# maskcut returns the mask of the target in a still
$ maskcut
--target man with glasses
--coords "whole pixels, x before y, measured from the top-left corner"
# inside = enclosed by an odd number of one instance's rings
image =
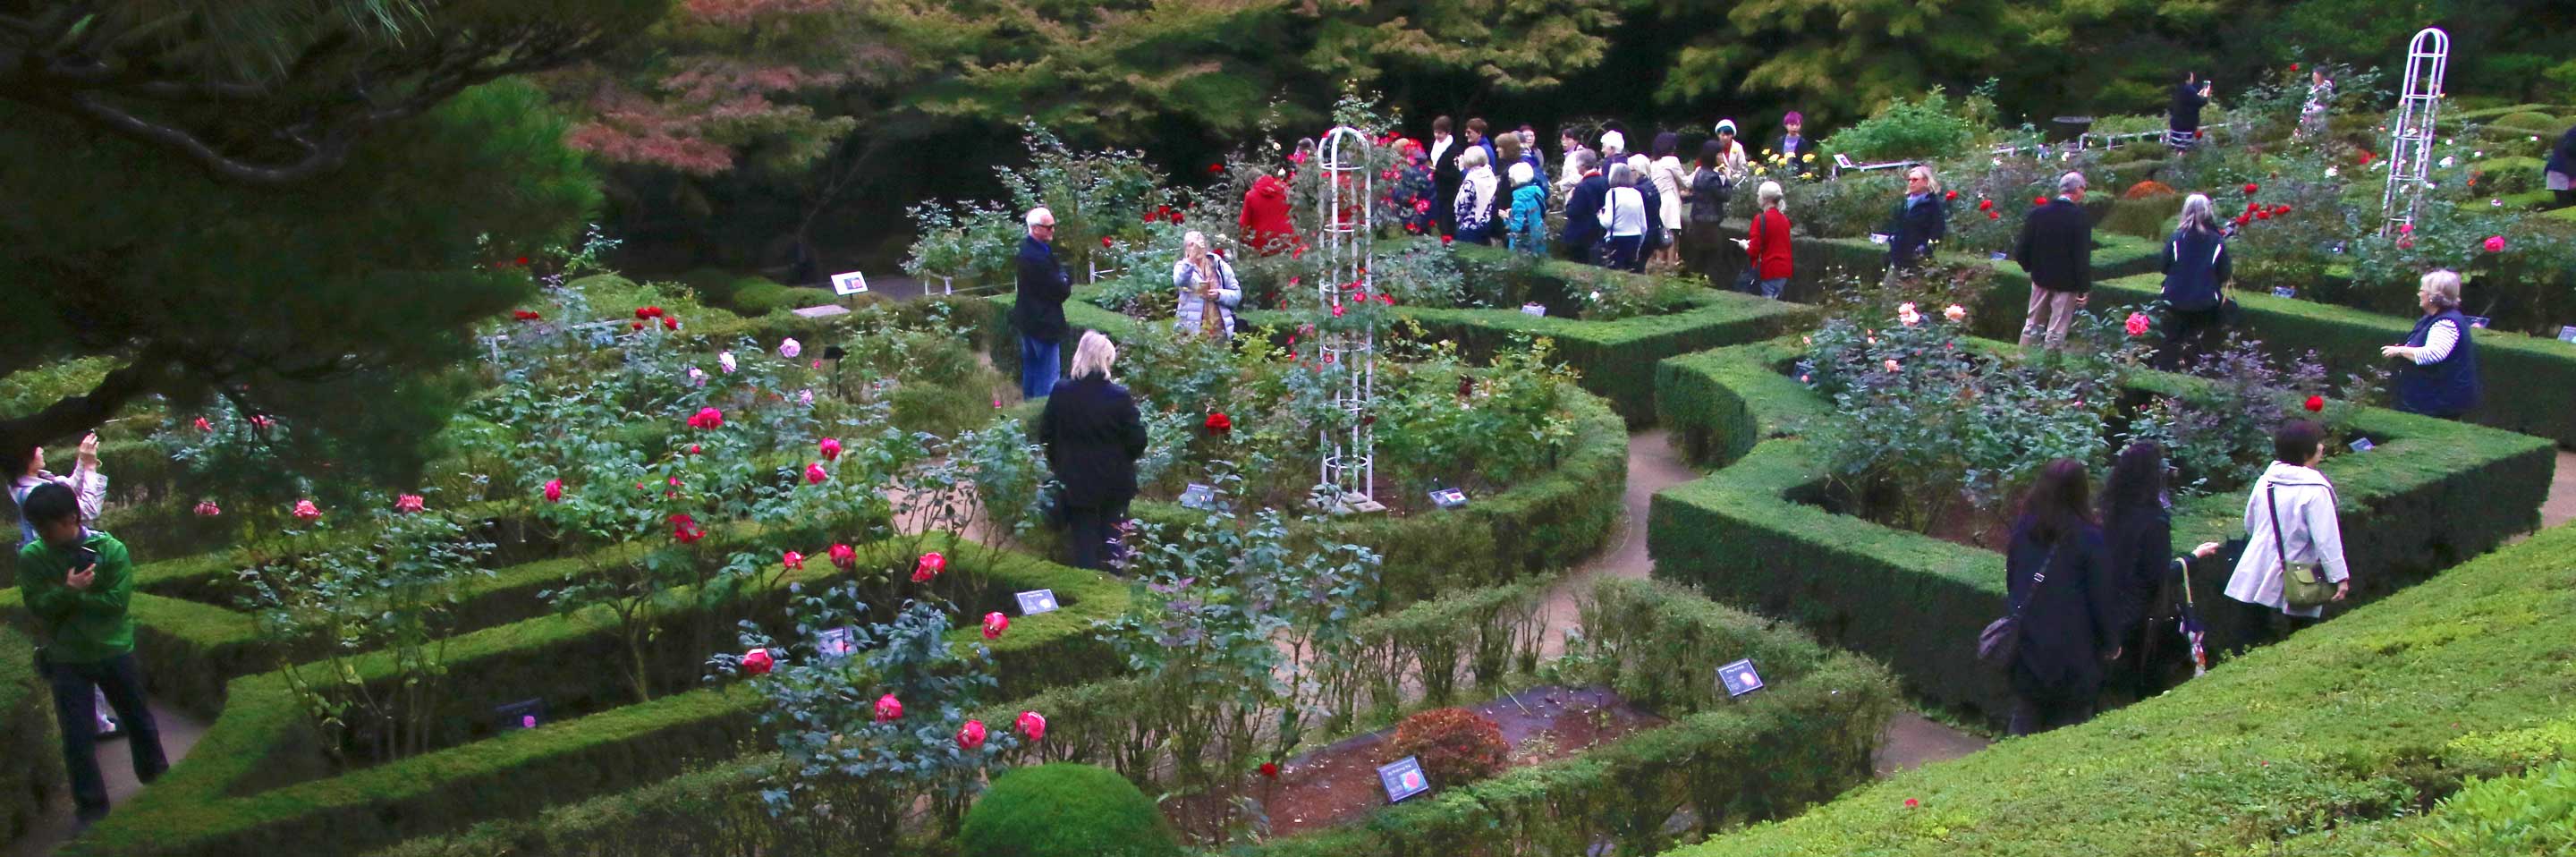
[[[1049,209],[1042,207],[1031,209],[1025,216],[1027,232],[1018,254],[1017,290],[1011,318],[1020,335],[1021,389],[1025,400],[1047,397],[1061,373],[1061,342],[1068,328],[1062,305],[1070,297],[1070,279],[1051,248],[1056,222]]]

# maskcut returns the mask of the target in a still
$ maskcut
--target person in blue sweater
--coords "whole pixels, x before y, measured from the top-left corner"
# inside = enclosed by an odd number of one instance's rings
[[[2156,355],[2156,366],[2169,370],[2180,368],[2208,353],[2222,333],[2222,288],[2231,276],[2231,258],[2226,251],[2226,234],[2207,195],[2193,194],[2185,199],[2178,229],[2169,237],[2162,259],[2163,282],[2161,298],[2167,305],[2164,321],[2164,340]]]
[[[2425,313],[2403,344],[2381,347],[2382,357],[2406,360],[2394,378],[2399,411],[2456,419],[2477,406],[2482,392],[2477,359],[2468,319],[2459,311],[2461,280],[2455,271],[2436,270],[2421,277],[2418,301]]]

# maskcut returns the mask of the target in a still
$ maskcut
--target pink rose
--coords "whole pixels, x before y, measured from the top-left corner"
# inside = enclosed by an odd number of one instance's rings
[[[1883,363],[1885,370],[1892,373],[1896,372],[1900,370],[1900,364],[1895,359],[1885,359]]]
[[[1028,741],[1033,742],[1041,740],[1046,730],[1046,721],[1044,717],[1033,711],[1024,711],[1017,719],[1015,724],[1018,730]]]
[[[777,350],[781,357],[791,359],[797,357],[801,354],[801,344],[793,338],[785,338]]]
[[[960,747],[970,751],[980,748],[985,742],[987,735],[985,726],[979,720],[968,720],[961,728],[957,736],[957,742]]]
[[[422,512],[425,507],[425,501],[421,495],[413,494],[403,494],[398,496],[394,506],[395,511],[406,514]]]
[[[855,551],[851,546],[844,544],[834,544],[829,549],[827,554],[831,563],[840,568],[846,570],[853,568],[855,564]]]
[[[806,469],[804,474],[807,481],[811,484],[819,484],[827,480],[828,476],[819,463],[811,463]]]
[[[903,707],[900,701],[889,692],[876,701],[874,708],[875,720],[880,723],[891,722],[901,718],[903,714]]]
[[[987,640],[999,639],[1009,626],[1009,618],[1004,614],[998,611],[985,614],[982,623],[982,633]]]
[[[723,424],[723,417],[720,410],[710,407],[702,409],[687,420],[687,425],[693,428],[706,429],[712,429],[721,428]]]
[[[818,444],[820,453],[825,460],[837,460],[843,449],[841,442],[834,438],[824,438]]]
[[[2132,337],[2143,336],[2150,328],[2150,319],[2142,313],[2134,312],[2127,317],[2124,327],[2127,334]]]
[[[196,515],[207,517],[212,517],[221,515],[221,509],[213,501],[202,501],[193,508]]]
[[[195,419],[193,426],[202,433],[212,433],[213,428],[208,420],[204,417],[200,417]]]
[[[926,583],[945,569],[945,561],[944,556],[937,552],[929,552],[922,555],[917,562],[915,571],[911,579],[914,583]]]
[[[298,500],[291,511],[292,516],[303,521],[310,522],[319,518],[323,515],[314,502],[308,499]]]
[[[773,658],[765,648],[748,650],[742,658],[742,666],[745,672],[751,675],[761,675],[770,673],[775,663]]]
[[[806,557],[798,552],[790,550],[784,553],[782,562],[784,567],[789,570],[803,570]]]
[[[2492,253],[2502,252],[2505,248],[2505,239],[2500,235],[2495,235],[2485,239],[2483,246],[2486,251]]]
[[[550,502],[560,502],[563,495],[563,482],[560,478],[549,480],[543,487],[543,496]]]

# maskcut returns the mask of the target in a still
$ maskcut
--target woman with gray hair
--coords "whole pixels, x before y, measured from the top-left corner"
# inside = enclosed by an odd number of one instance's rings
[[[1470,145],[1458,157],[1457,162],[1463,175],[1454,199],[1455,239],[1463,243],[1490,244],[1488,231],[1495,202],[1498,182],[1485,149]]]
[[[1748,238],[1735,240],[1747,251],[1749,269],[1757,291],[1766,298],[1778,299],[1793,272],[1791,249],[1791,224],[1785,214],[1785,193],[1776,181],[1765,181],[1757,188],[1757,199],[1761,207],[1748,227]]]
[[[2404,344],[2381,347],[2382,358],[2402,358],[2410,362],[2401,367],[2395,379],[2398,410],[2445,418],[2458,418],[2478,404],[2481,388],[2475,350],[2467,317],[2459,311],[2461,282],[2458,272],[2438,269],[2421,277],[2418,295],[2424,313]]]
[[[1068,528],[1074,565],[1088,569],[1104,569],[1117,559],[1118,547],[1112,540],[1116,525],[1128,517],[1128,507],[1137,491],[1136,461],[1147,448],[1147,435],[1132,395],[1109,377],[1117,348],[1097,330],[1084,332],[1073,357],[1070,380],[1056,386],[1039,418],[1038,438],[1051,468],[1062,488],[1058,503]]]
[[[1647,219],[1643,194],[1637,189],[1638,174],[1625,163],[1613,165],[1608,175],[1609,189],[1597,219],[1606,234],[1606,245],[1602,266],[1618,270],[1638,270],[1641,265],[1640,253],[1643,245]]]
[[[1234,272],[1222,256],[1211,253],[1206,236],[1194,229],[1184,234],[1184,258],[1175,264],[1173,279],[1178,294],[1174,326],[1185,335],[1198,335],[1221,340],[1229,340],[1235,330],[1235,309],[1241,303],[1241,291]]]
[[[2158,368],[2172,370],[2207,352],[2209,343],[2220,334],[2223,323],[2224,286],[2231,275],[2231,259],[2226,253],[2226,234],[2207,195],[2194,193],[2185,199],[2178,228],[2170,237],[2162,259],[2163,282],[2161,298],[2166,305],[2163,342],[2154,359]]]

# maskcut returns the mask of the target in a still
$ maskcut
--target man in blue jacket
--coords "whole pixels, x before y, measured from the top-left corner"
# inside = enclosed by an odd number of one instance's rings
[[[1061,373],[1061,343],[1067,330],[1062,304],[1070,297],[1070,279],[1051,248],[1056,222],[1050,210],[1042,207],[1031,209],[1025,217],[1027,231],[1017,257],[1016,299],[1011,317],[1020,334],[1021,389],[1025,400],[1047,397]]]
[[[2086,305],[2090,284],[2090,224],[2080,204],[2085,196],[2086,180],[2081,173],[2069,172],[2060,177],[2058,198],[2029,212],[2013,254],[2033,282],[2028,310],[2019,341],[2025,347],[2044,340],[2048,348],[2061,347],[2076,311]]]
[[[1560,237],[1560,251],[1567,260],[1595,264],[1595,246],[1605,237],[1598,218],[1608,195],[1609,184],[1599,169],[1599,156],[1587,150],[1576,153],[1576,163],[1583,176],[1569,194],[1564,225]]]

